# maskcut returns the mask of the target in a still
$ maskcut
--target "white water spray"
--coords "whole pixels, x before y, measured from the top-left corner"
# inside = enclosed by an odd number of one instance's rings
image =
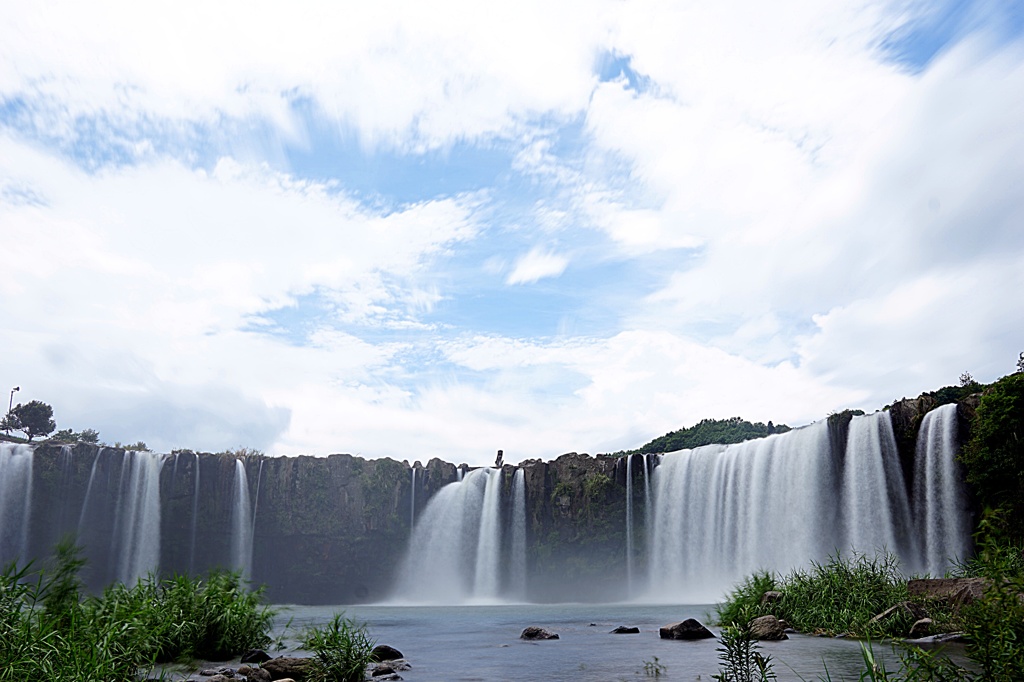
[[[633,509],[632,455],[626,455],[625,473],[626,483],[626,591],[628,597],[632,594],[633,582]]]
[[[715,600],[741,577],[759,569],[787,570],[812,559],[823,559],[831,549],[836,483],[828,452],[828,431],[825,421],[789,433],[729,446],[712,445],[666,454],[653,472],[654,506],[648,544],[650,596],[660,601],[679,600],[681,604]]]
[[[5,565],[11,561],[17,560],[23,565],[28,561],[28,550],[33,464],[33,448],[29,445],[6,443],[0,443],[0,565]]]
[[[888,411],[869,415],[857,416],[850,421],[847,441],[843,479],[845,542],[839,549],[871,554],[880,550],[896,553],[907,565],[907,560],[914,556],[912,526],[909,501]]]
[[[967,499],[960,465],[956,460],[957,438],[957,406],[949,403],[926,413],[920,429],[915,450],[913,505],[915,521],[922,544],[922,569],[934,577],[941,577],[955,560],[966,558],[970,550],[970,520],[967,510]]]
[[[403,601],[451,604],[473,601],[491,602],[500,598],[500,552],[501,548],[500,501],[502,471],[498,469],[477,469],[465,473],[463,479],[444,486],[427,504],[415,526],[408,553],[401,568],[396,597]]]
[[[253,524],[248,483],[244,461],[236,458],[235,463],[234,492],[234,504],[232,514],[232,565],[234,569],[241,571],[243,579],[249,579],[251,572],[252,544],[252,534]]]
[[[512,494],[512,532],[511,555],[510,594],[515,599],[524,600],[527,595],[526,533],[526,511],[525,476],[523,469],[517,468],[513,477]]]
[[[125,451],[122,463],[120,494],[117,507],[115,525],[117,579],[126,584],[133,584],[148,573],[157,573],[160,561],[160,473],[163,461],[159,455],[147,452]]]

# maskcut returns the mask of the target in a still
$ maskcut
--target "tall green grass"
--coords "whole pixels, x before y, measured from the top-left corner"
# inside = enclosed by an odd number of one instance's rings
[[[908,599],[905,579],[899,571],[897,558],[890,554],[842,556],[836,554],[821,563],[814,562],[807,570],[796,570],[784,576],[765,572],[754,574],[742,582],[716,610],[718,623],[744,625],[757,616],[773,614],[800,631],[830,634],[850,634],[858,636],[898,636],[905,633],[910,624],[905,615],[897,615],[882,623],[870,624],[871,618],[893,605]],[[762,604],[763,593],[771,590],[782,592],[781,599]]]
[[[0,682],[35,679],[51,681],[102,680],[106,682],[135,682],[139,674],[159,663],[197,658],[223,660],[251,648],[267,646],[273,611],[262,603],[262,589],[248,590],[238,573],[216,572],[203,579],[180,576],[162,580],[150,575],[131,586],[116,584],[97,597],[82,597],[77,573],[83,564],[79,550],[68,540],[57,546],[53,565],[37,572],[11,564],[0,573]]]
[[[314,652],[314,661],[308,677],[311,682],[362,682],[367,667],[371,660],[372,651],[375,643],[368,635],[365,626],[345,617],[341,614],[335,614],[330,622],[323,626],[311,628],[304,633],[301,642],[303,648]]]

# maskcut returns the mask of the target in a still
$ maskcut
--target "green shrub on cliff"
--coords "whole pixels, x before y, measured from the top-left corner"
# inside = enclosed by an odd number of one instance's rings
[[[783,424],[775,425],[769,421],[767,425],[761,422],[751,423],[739,417],[733,417],[728,419],[705,419],[693,426],[668,433],[655,439],[635,450],[625,451],[615,454],[645,454],[671,452],[684,449],[690,449],[711,444],[732,444],[789,431],[790,427]]]
[[[1014,373],[995,382],[982,395],[973,425],[971,437],[960,457],[966,468],[967,481],[974,486],[981,505],[991,509],[1003,508],[1008,515],[1007,528],[1015,538],[1020,539],[1024,534],[1024,373]]]

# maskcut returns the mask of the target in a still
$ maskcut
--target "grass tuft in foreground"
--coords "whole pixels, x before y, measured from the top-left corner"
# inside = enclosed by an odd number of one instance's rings
[[[869,625],[871,618],[893,605],[907,599],[906,580],[899,571],[897,559],[891,554],[841,556],[836,554],[823,563],[814,562],[808,570],[797,570],[783,577],[765,572],[757,573],[743,581],[717,609],[717,621],[722,624],[744,625],[757,616],[773,614],[800,631],[833,634],[847,633],[859,636],[898,636],[904,633],[911,623],[905,622],[905,616],[896,616],[881,624]],[[778,601],[762,604],[762,597],[766,591],[778,591],[783,594]]]
[[[52,681],[103,680],[107,682],[136,682],[140,673],[158,663],[199,658],[222,660],[251,648],[266,647],[273,611],[262,603],[262,590],[249,591],[238,573],[213,573],[205,580],[180,576],[164,580],[152,576],[139,580],[133,587],[119,584],[108,588],[101,597],[81,597],[78,572],[84,563],[80,550],[70,539],[58,544],[52,565],[38,572],[11,564],[0,573],[0,682],[31,679]]]
[[[371,655],[375,642],[368,636],[365,626],[356,623],[340,614],[335,614],[330,622],[322,626],[311,628],[304,633],[301,642],[302,647],[314,653],[314,662],[308,678],[312,682],[362,682],[366,669],[371,660]]]

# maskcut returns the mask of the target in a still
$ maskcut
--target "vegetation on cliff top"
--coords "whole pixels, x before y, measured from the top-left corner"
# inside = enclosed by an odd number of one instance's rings
[[[972,485],[983,508],[1001,511],[1006,520],[1005,531],[1016,540],[1024,539],[1024,372],[1019,372],[1002,378],[988,387],[983,394],[972,425],[971,436],[961,455],[961,461],[965,464],[967,481]]]
[[[775,425],[770,421],[766,424],[760,422],[752,423],[739,417],[733,417],[728,419],[704,419],[694,426],[670,432],[653,440],[637,449],[622,451],[613,454],[622,456],[636,454],[646,454],[670,452],[685,449],[690,449],[711,444],[732,444],[789,431],[790,427],[783,424]]]

